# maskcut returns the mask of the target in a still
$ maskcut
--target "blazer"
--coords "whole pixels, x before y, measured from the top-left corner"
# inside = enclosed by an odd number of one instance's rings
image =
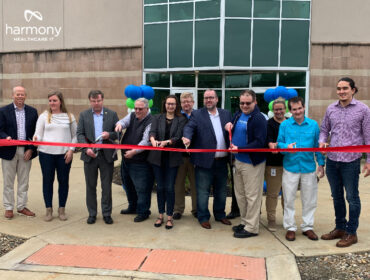
[[[185,117],[181,116],[175,116],[172,122],[170,133],[170,139],[173,143],[168,147],[179,147],[184,127],[187,121]],[[166,119],[166,114],[160,114],[153,117],[151,128],[149,135],[149,137],[153,136],[157,141],[169,140],[165,139]],[[180,165],[183,163],[182,156],[182,152],[171,152],[169,159],[169,167],[175,167]],[[152,164],[159,166],[161,165],[161,159],[162,151],[157,151],[151,150],[148,155],[147,161]]]
[[[79,120],[77,128],[77,137],[78,143],[95,143],[95,132],[94,123],[93,112],[91,108],[90,108],[80,113]],[[117,135],[114,130],[115,126],[119,119],[118,118],[117,113],[111,110],[104,107],[103,110],[103,131],[109,132],[109,139],[103,140],[103,144],[111,144],[111,140],[117,139]],[[117,160],[117,155],[113,156],[115,149],[102,149],[104,157],[109,164]],[[85,163],[89,163],[92,159],[92,158],[86,154],[86,148],[84,148],[81,153],[81,158]]]
[[[9,136],[13,139],[18,140],[16,116],[15,112],[14,103],[10,104],[0,108],[0,138],[3,139],[7,138]],[[38,114],[36,109],[30,106],[25,105],[25,120],[26,140],[32,139],[35,131]],[[0,147],[0,157],[6,160],[10,160],[14,158],[16,151],[17,146],[11,146],[7,147]],[[25,150],[32,149],[32,154],[31,159],[37,156],[37,147],[30,145],[25,146]]]
[[[204,108],[197,110],[193,111],[190,118],[188,122],[184,128],[183,136],[191,140],[191,148],[200,149],[216,149],[217,145],[216,137],[208,111],[206,108]],[[196,166],[207,168],[211,168],[213,164],[215,156],[215,152],[211,153],[191,153],[191,162]],[[226,110],[218,108],[219,116],[220,114],[221,125],[225,141],[227,148],[230,144],[228,133],[224,128],[227,122],[231,122],[232,118],[231,113]]]

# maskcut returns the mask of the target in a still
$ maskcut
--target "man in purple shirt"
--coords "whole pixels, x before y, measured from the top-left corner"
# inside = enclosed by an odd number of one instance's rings
[[[361,153],[340,153],[328,152],[326,173],[331,188],[331,192],[333,199],[336,219],[335,220],[336,225],[334,230],[320,237],[324,240],[342,239],[336,243],[336,247],[347,247],[357,243],[357,236],[356,232],[358,227],[361,205],[358,188],[360,169]],[[340,79],[337,85],[337,93],[339,100],[329,106],[324,117],[319,138],[319,148],[328,147],[327,141],[330,135],[330,147],[343,146],[353,146],[366,144],[370,145],[370,111],[368,106],[352,97],[358,90],[353,80],[346,77]],[[366,162],[362,171],[366,176],[370,175],[370,155],[368,152]],[[349,218],[347,222],[346,218],[346,206],[344,198],[344,188],[349,206]]]

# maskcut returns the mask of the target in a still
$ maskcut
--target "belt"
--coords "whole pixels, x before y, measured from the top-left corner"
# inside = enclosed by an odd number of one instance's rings
[[[227,156],[223,156],[225,157],[215,157],[214,160],[225,160],[229,157]]]

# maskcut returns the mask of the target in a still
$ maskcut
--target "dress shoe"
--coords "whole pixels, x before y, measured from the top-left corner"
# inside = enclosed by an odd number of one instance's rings
[[[137,216],[134,218],[134,222],[141,222],[146,220],[147,218],[148,220],[148,216],[144,217],[146,216],[137,215],[139,216]]]
[[[89,216],[87,220],[87,224],[94,224],[96,221],[96,216]]]
[[[343,231],[345,230],[335,229],[330,232],[321,236],[321,239],[326,240],[342,239],[345,235],[345,231]]]
[[[122,215],[129,214],[136,214],[136,210],[129,207],[130,208],[124,209],[123,208],[120,212],[120,214],[124,214]]]
[[[316,241],[318,240],[318,237],[313,230],[308,230],[304,232],[301,233],[306,236],[311,240]]]
[[[235,212],[231,211],[226,217],[226,219],[233,219],[239,217],[240,217],[240,212]]]
[[[155,227],[159,227],[162,226],[163,222],[163,217],[158,217],[154,225]]]
[[[173,214],[173,219],[178,220],[180,220],[182,218],[182,214],[177,212]]]
[[[216,221],[221,222],[223,224],[228,225],[232,225],[232,224],[228,219],[224,218],[220,219],[216,219]]]
[[[236,226],[233,226],[232,228],[233,232],[235,232],[239,231],[244,230],[245,225],[241,224],[240,224]]]
[[[20,214],[30,217],[34,217],[35,215],[35,213],[29,210],[29,209],[25,207],[21,210],[16,211]]]
[[[5,210],[5,215],[4,215],[6,219],[12,219],[14,217],[13,210]]]
[[[357,235],[355,234],[346,234],[341,240],[336,243],[336,246],[339,247],[348,247],[358,242]]]
[[[207,229],[211,229],[211,224],[207,221],[200,223],[203,228]]]
[[[165,226],[166,229],[172,229],[173,227],[173,219],[168,219]]]
[[[236,231],[233,236],[236,238],[247,238],[256,236],[259,234],[249,232],[243,229],[242,230]]]
[[[113,218],[112,220],[111,216],[103,216],[103,219],[106,224],[113,224]]]
[[[287,231],[285,238],[286,236],[286,240],[290,241],[294,241],[295,239],[295,231]]]

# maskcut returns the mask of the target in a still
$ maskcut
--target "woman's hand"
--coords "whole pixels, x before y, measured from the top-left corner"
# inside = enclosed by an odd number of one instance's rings
[[[73,152],[72,150],[68,150],[65,155],[64,157],[66,165],[67,164],[68,164],[72,161],[73,157]]]

